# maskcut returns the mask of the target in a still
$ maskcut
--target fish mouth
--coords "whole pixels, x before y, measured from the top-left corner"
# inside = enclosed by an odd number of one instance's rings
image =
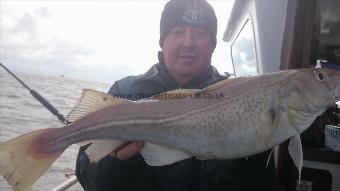
[[[338,85],[338,88],[337,86],[335,93],[336,91],[335,96],[336,101],[340,101],[340,85]]]
[[[340,101],[340,87],[338,84],[336,88],[335,87],[334,95],[335,101],[338,102]]]
[[[340,100],[340,96],[335,96],[336,103],[337,102],[339,102]]]
[[[340,80],[340,70],[336,70],[332,69],[330,71],[330,82],[331,80],[330,84],[332,84],[333,95],[335,99],[335,103],[336,102],[340,101],[340,82],[339,84]]]

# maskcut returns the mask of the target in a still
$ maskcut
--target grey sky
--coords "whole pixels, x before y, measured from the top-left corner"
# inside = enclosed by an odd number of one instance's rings
[[[166,1],[36,1],[2,1],[0,8],[0,55],[1,62],[15,71],[28,73],[71,77],[85,80],[111,82],[128,75],[136,75],[144,72],[153,64],[157,62],[157,51],[161,49],[158,44],[159,36],[159,21],[161,12]],[[226,55],[228,52],[226,43],[221,40],[233,2],[232,0],[216,1],[210,0],[215,9],[219,20],[218,45],[213,57],[213,64],[222,72],[233,71]]]

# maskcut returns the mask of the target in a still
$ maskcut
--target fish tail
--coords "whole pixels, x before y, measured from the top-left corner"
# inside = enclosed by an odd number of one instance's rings
[[[43,129],[26,134],[10,140],[6,142],[0,144],[0,174],[5,178],[15,191],[22,191],[26,190],[47,170],[58,157],[62,154],[65,149],[60,150],[48,153],[41,153],[36,149],[34,149],[35,145],[43,138],[42,134],[53,129]]]

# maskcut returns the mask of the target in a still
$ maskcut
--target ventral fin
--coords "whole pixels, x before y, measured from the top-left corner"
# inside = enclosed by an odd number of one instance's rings
[[[109,154],[115,149],[123,143],[123,141],[119,140],[112,139],[108,139],[106,140],[97,140],[93,141],[91,145],[85,150],[85,153],[88,155],[89,159],[90,162],[93,163],[97,162]]]
[[[140,152],[147,164],[151,166],[162,166],[171,164],[191,157],[190,155],[182,151],[174,149],[161,145],[154,144],[149,142],[146,142],[143,149]]]
[[[300,136],[299,134],[291,138],[289,143],[288,150],[291,157],[295,165],[298,169],[299,177],[299,182],[300,184],[301,176],[301,172],[303,164],[303,155],[302,146],[300,138]]]
[[[115,97],[109,94],[89,89],[84,89],[80,98],[75,106],[68,115],[67,117],[67,121],[72,123],[73,122],[93,112],[106,107],[109,106],[128,102],[130,101],[122,98],[116,97]]]
[[[278,145],[274,147],[274,161],[276,169],[278,169],[278,167],[279,161],[278,163],[279,159],[279,152],[280,146]]]
[[[269,165],[269,161],[270,163],[271,156],[273,156],[275,167],[277,170],[278,168],[278,163],[279,149],[279,145],[276,146],[272,148],[268,157],[266,167],[270,166]]]

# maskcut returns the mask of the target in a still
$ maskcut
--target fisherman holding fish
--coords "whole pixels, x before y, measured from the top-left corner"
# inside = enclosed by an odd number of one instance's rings
[[[143,148],[144,142],[133,141],[125,143],[109,155],[96,163],[90,163],[88,156],[85,152],[86,146],[81,147],[77,161],[76,174],[84,190],[97,191],[125,190],[132,191],[173,191],[240,190],[274,190],[276,177],[273,162],[266,165],[269,152],[262,153],[245,158],[226,160],[206,160],[202,161],[195,158],[187,159],[167,166],[153,167],[146,164],[139,152]],[[164,92],[181,88],[190,89],[202,89],[221,80],[225,79],[211,64],[211,57],[216,46],[217,20],[213,8],[206,0],[170,0],[165,6],[161,16],[160,25],[160,38],[159,43],[162,49],[158,54],[159,62],[151,67],[146,73],[138,76],[130,76],[115,82],[109,92],[110,94],[133,100],[143,99]]]
[[[95,191],[118,190],[158,191],[237,190],[275,190],[275,169],[271,159],[267,167],[268,151],[288,140],[288,151],[299,173],[299,181],[303,164],[303,155],[300,134],[310,127],[315,119],[340,100],[340,70],[324,68],[307,68],[281,71],[253,76],[225,79],[210,64],[212,54],[216,44],[216,17],[212,8],[205,0],[170,0],[165,6],[161,19],[160,44],[163,52],[159,54],[159,62],[143,75],[125,78],[116,82],[110,90],[109,94],[88,89],[83,91],[79,100],[67,117],[68,125],[62,127],[41,129],[18,136],[0,143],[0,174],[11,186],[14,191],[26,191],[35,183],[61,154],[73,143],[81,146],[77,161],[76,174],[85,190]],[[131,95],[130,100],[111,95]],[[138,95],[157,95],[150,98],[133,97]],[[208,100],[210,95],[222,95]],[[183,95],[167,98],[169,94]]]

